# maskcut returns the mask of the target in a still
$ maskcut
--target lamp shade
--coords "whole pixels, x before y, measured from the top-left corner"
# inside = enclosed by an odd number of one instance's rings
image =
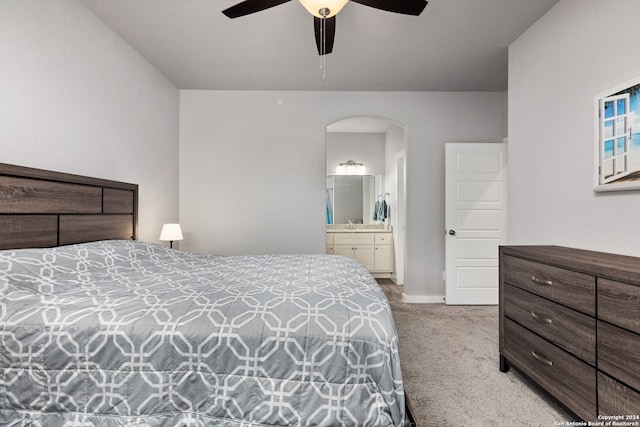
[[[320,10],[324,8],[328,9],[329,12],[326,18],[330,18],[334,16],[344,7],[348,0],[300,0],[300,2],[308,11],[310,13],[316,17],[321,18],[325,17],[321,14]]]
[[[159,239],[161,241],[177,241],[183,239],[183,235],[181,229],[180,224],[164,224],[162,228],[161,233]]]

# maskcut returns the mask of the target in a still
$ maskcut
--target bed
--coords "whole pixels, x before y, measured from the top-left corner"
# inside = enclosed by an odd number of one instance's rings
[[[137,241],[137,185],[0,164],[0,421],[0,425],[39,426],[279,426],[294,425],[397,426],[408,425],[395,326],[387,300],[374,279],[359,263],[344,257],[325,255],[220,256],[184,253],[156,244]]]

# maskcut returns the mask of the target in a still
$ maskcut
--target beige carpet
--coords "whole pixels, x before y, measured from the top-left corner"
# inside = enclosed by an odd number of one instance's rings
[[[574,419],[559,406],[543,395],[512,369],[507,374],[499,372],[498,333],[498,306],[448,306],[441,304],[403,304],[394,297],[391,304],[399,336],[401,359],[404,380],[419,426],[471,426],[475,427],[516,426],[538,426],[551,427]],[[398,295],[394,289],[384,289],[388,295]],[[384,284],[383,289],[390,285]]]

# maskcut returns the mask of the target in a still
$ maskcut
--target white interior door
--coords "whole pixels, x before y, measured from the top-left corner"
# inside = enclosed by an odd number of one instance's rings
[[[507,145],[496,143],[446,143],[445,166],[445,234],[446,267],[445,278],[445,300],[447,304],[498,304],[498,246],[506,239],[506,208],[507,186],[506,177],[507,155]]]

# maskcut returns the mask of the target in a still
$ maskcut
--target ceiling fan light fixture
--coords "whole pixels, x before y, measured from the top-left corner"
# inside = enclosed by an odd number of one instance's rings
[[[330,18],[336,15],[346,4],[349,0],[299,0],[302,5],[306,8],[309,13],[318,18]],[[328,14],[324,11],[328,9]]]

